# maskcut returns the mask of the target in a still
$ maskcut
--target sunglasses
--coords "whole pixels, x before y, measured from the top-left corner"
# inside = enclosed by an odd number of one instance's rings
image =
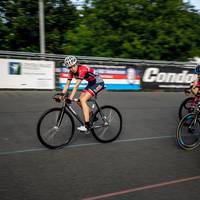
[[[70,69],[76,66],[77,65],[71,65],[73,66],[68,66],[68,69]]]

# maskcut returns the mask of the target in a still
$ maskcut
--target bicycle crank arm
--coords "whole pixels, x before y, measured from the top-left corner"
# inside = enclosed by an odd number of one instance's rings
[[[109,126],[109,124],[105,124],[107,125],[101,125],[93,126],[90,128],[96,129]]]

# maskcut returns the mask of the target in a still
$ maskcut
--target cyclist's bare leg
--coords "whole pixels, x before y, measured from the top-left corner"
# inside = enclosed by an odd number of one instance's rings
[[[82,106],[80,101],[77,102],[77,103],[80,108],[82,109]],[[89,114],[89,118],[91,118],[93,114],[91,110],[90,110]],[[81,93],[80,98],[82,98],[85,94],[86,93]]]
[[[82,106],[80,101],[77,101],[78,106],[82,109]],[[85,93],[81,93],[79,99],[83,97]]]
[[[85,122],[89,122],[90,116],[90,109],[88,105],[87,106],[87,101],[92,98],[92,95],[88,92],[84,92],[86,93],[81,93],[80,98],[81,106],[83,110],[83,113]]]

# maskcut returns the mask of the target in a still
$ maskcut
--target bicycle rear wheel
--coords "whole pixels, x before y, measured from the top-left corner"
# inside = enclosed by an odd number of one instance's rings
[[[92,133],[97,140],[103,143],[111,142],[115,140],[120,135],[122,128],[122,118],[120,112],[115,107],[106,105],[102,107],[94,113],[92,120],[92,130],[91,128]]]
[[[179,112],[178,113],[180,121],[185,115],[194,111],[195,103],[195,97],[189,97],[185,99],[181,104],[179,108]]]
[[[194,149],[199,146],[200,142],[200,122],[199,115],[196,119],[196,114],[194,113],[190,113],[188,114],[182,118],[183,119],[179,122],[176,133],[176,139],[177,143],[181,148],[186,150],[190,150]]]
[[[74,121],[71,115],[65,110],[61,108],[52,108],[44,113],[39,119],[37,126],[37,134],[40,141],[43,145],[51,149],[55,149],[63,146],[68,144],[71,140],[73,136],[74,132]]]

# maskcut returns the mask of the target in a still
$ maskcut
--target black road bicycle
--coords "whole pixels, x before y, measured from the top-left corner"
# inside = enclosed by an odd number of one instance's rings
[[[53,149],[59,148],[64,146],[68,144],[72,140],[75,130],[75,118],[79,121],[81,125],[84,125],[84,122],[79,115],[75,110],[75,104],[80,100],[75,99],[70,103],[68,103],[67,95],[65,96],[61,107],[52,108],[44,112],[38,121],[37,128],[37,134],[39,139],[42,144],[48,148]],[[117,108],[113,107],[114,106],[107,105],[100,107],[97,102],[96,97],[89,100],[89,103],[93,114],[90,120],[91,125],[91,129],[89,131],[99,142],[106,143],[111,142],[118,138],[121,132],[122,128],[122,117],[120,113]]]
[[[194,110],[197,104],[200,99],[200,97],[198,96],[192,96],[194,97],[189,97],[184,100],[181,104],[179,108],[178,115],[179,116],[179,120],[181,120],[183,117],[184,116],[189,113],[192,113]]]
[[[199,146],[200,144],[200,102],[198,102],[192,113],[189,113],[182,118],[178,125],[176,133],[176,140],[178,145],[183,149],[188,150],[192,150]]]

